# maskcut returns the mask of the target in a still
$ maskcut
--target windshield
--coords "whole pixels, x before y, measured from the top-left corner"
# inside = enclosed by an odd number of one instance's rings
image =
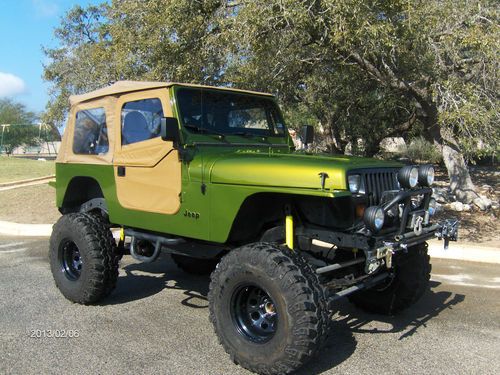
[[[177,89],[177,100],[181,120],[185,128],[191,133],[209,133],[227,135],[256,136],[283,136],[285,132],[284,124],[277,106],[272,99],[263,97],[221,91],[186,88]]]

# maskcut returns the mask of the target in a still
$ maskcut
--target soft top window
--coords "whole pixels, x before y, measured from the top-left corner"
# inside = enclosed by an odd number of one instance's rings
[[[128,102],[123,105],[121,113],[122,145],[126,145],[144,141],[147,140],[158,137],[160,133],[160,125],[163,112],[161,101],[157,98],[152,98],[150,99],[146,99]]]
[[[109,148],[109,144],[105,112],[104,108],[95,108],[91,109],[80,110],[76,113],[76,117],[73,144],[73,154],[86,154],[95,155],[108,153]]]

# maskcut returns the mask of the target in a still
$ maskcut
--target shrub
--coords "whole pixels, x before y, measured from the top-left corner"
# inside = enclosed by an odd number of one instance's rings
[[[426,163],[439,163],[442,159],[442,155],[436,146],[426,140],[422,137],[418,137],[413,139],[403,152],[403,156],[405,156],[413,162]]]

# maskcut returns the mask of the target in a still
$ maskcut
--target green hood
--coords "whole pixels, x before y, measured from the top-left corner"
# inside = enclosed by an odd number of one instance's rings
[[[234,154],[227,154],[214,162],[211,169],[210,178],[212,183],[260,186],[268,186],[294,188],[321,189],[320,173],[325,172],[328,176],[325,183],[325,189],[338,190],[347,190],[346,174],[348,170],[364,168],[398,167],[400,164],[372,159],[340,155],[333,155],[329,156],[302,154],[267,154],[238,153]]]

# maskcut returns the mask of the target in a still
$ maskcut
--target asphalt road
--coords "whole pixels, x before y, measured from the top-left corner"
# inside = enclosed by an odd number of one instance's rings
[[[152,264],[137,264],[128,257],[123,259],[117,290],[99,306],[82,306],[68,302],[54,287],[47,260],[48,241],[44,239],[24,239],[0,238],[0,374],[50,373],[123,374],[127,373],[164,374],[249,374],[246,370],[234,365],[218,343],[208,320],[207,299],[208,278],[187,276],[174,266],[167,255]],[[436,259],[433,263],[432,289],[413,308],[394,318],[363,313],[345,301],[341,301],[334,322],[332,337],[323,351],[300,374],[500,374],[500,273],[498,265],[462,262]],[[38,337],[36,336],[73,335],[65,338]]]

